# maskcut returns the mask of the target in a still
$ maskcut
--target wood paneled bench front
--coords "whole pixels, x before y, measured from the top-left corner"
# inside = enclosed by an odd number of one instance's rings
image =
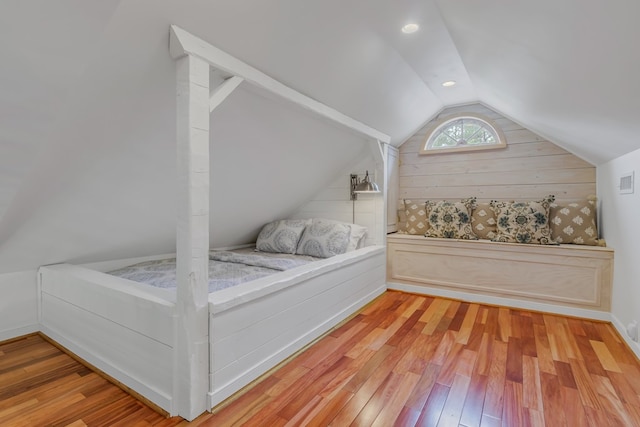
[[[428,294],[434,290],[453,291],[543,303],[592,311],[610,312],[614,252],[612,248],[577,245],[534,245],[493,242],[486,240],[477,241],[428,238],[419,235],[391,234],[387,237],[387,287]]]

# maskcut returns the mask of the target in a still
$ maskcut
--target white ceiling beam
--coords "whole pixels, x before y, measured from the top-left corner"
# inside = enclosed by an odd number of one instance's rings
[[[211,91],[209,103],[210,113],[223,102],[244,80],[242,77],[234,76],[227,79],[215,89]]]
[[[186,55],[199,57],[217,70],[239,77],[256,86],[260,87],[321,116],[329,119],[358,133],[382,142],[390,143],[389,136],[358,121],[283,84],[236,58],[178,27],[171,24],[170,37],[170,52],[174,60]]]

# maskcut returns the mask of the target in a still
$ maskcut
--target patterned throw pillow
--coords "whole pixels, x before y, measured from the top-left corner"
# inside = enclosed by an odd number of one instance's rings
[[[475,235],[480,239],[484,239],[491,240],[495,238],[497,229],[495,213],[491,208],[491,203],[478,203],[476,208],[473,210],[471,220],[472,229]]]
[[[325,258],[340,254],[345,253],[349,244],[351,229],[349,225],[322,219],[313,219],[310,225],[306,227],[298,245],[296,252],[297,254]]]
[[[406,212],[404,208],[404,200],[402,203],[402,208],[397,209],[397,221],[398,219],[397,228],[397,232],[400,234],[407,234],[407,221]]]
[[[427,217],[427,210],[424,202],[414,202],[406,198],[404,201],[405,208],[406,224],[405,230],[407,234],[418,235],[423,235],[429,229],[429,223]]]
[[[590,196],[588,199],[568,202],[554,203],[550,204],[550,222],[551,236],[556,243],[572,244],[590,245],[594,246],[599,245],[596,221],[596,206],[597,200],[595,196]]]
[[[331,224],[341,224],[346,226],[350,228],[349,242],[347,246],[346,252],[350,252],[363,247],[366,241],[367,228],[358,224],[341,222],[342,221],[333,220],[322,218],[316,218],[309,221],[309,222],[318,220],[322,221],[328,225]]]
[[[497,226],[497,236],[491,240],[501,242],[541,244],[555,244],[551,237],[549,222],[549,213],[550,203],[556,199],[552,195],[540,201],[522,202],[502,202],[492,201],[491,204],[496,216]]]
[[[295,254],[301,236],[305,228],[310,220],[278,220],[265,225],[258,236],[256,243],[256,248],[258,251],[279,253]]]
[[[430,237],[450,238],[454,239],[477,240],[477,236],[473,232],[471,225],[471,213],[476,204],[475,197],[458,202],[443,201],[428,201],[426,204],[428,211],[428,219],[430,228],[426,231],[425,236]]]

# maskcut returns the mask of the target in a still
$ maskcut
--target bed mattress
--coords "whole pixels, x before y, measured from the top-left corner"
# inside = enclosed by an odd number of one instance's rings
[[[209,258],[209,293],[217,291],[303,265],[321,259],[309,256],[277,253],[259,252],[252,248],[244,248],[231,251],[211,251]],[[108,272],[111,275],[161,288],[168,289],[176,288],[176,258],[170,258],[139,263]]]

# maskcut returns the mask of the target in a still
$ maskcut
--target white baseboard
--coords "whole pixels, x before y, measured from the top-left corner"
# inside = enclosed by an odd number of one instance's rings
[[[0,342],[12,339],[38,332],[40,331],[40,326],[37,324],[31,324],[33,325],[28,325],[3,331],[0,331]]]
[[[640,343],[632,340],[626,333],[626,328],[618,318],[611,313],[611,321],[613,325],[627,345],[633,352],[638,359],[640,359]]]
[[[509,298],[478,294],[452,290],[448,290],[421,285],[420,286],[396,283],[386,283],[389,290],[398,290],[412,293],[443,297],[484,304],[497,305],[536,311],[604,321],[611,321],[612,313],[565,306]]]

